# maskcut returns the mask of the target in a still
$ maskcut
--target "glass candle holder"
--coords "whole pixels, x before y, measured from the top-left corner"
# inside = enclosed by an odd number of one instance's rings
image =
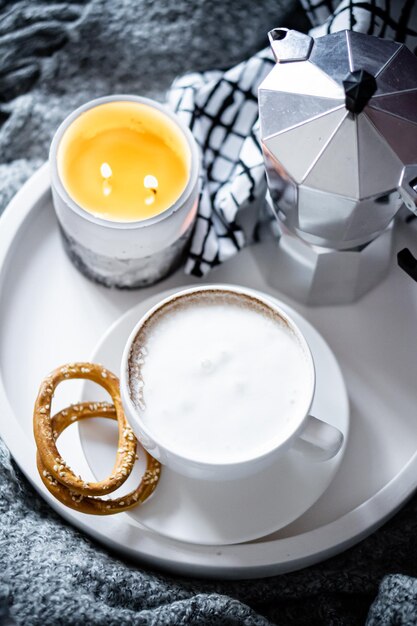
[[[62,122],[53,139],[50,151],[51,181],[53,201],[66,252],[76,267],[87,277],[108,287],[137,288],[156,283],[177,269],[183,258],[196,216],[199,190],[199,155],[197,145],[190,131],[174,114],[161,104],[146,98],[126,95],[115,95],[91,101],[77,109]]]

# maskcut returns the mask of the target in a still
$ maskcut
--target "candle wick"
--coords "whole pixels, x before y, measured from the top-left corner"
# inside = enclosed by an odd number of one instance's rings
[[[105,180],[109,179],[112,175],[112,171],[111,167],[107,162],[103,162],[100,167],[100,171],[101,175]]]
[[[158,181],[156,177],[152,175],[146,175],[144,178],[144,187],[152,193],[153,195],[145,198],[145,204],[150,205],[154,203],[156,197],[158,185]]]
[[[112,174],[112,170],[110,166],[107,162],[103,162],[100,167],[100,173],[103,179],[102,185],[102,189],[104,196],[108,196],[111,194],[112,188],[110,181]]]
[[[144,184],[145,188],[150,190],[151,191],[155,194],[157,193],[158,183],[158,181],[156,177],[152,175],[146,175],[144,178]]]

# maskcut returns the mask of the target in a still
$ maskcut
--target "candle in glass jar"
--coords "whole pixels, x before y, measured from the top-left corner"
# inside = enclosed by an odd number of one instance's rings
[[[189,177],[190,163],[190,151],[183,133],[173,121],[161,111],[144,103],[128,101],[114,101],[89,109],[76,118],[66,130],[60,142],[57,157],[59,175],[67,192],[79,206],[93,215],[104,219],[125,222],[141,220],[157,215],[171,207],[184,190]]]
[[[196,143],[189,129],[174,113],[159,103],[146,98],[129,95],[112,95],[88,102],[72,113],[62,122],[52,141],[50,155],[52,197],[65,249],[72,262],[85,276],[108,287],[135,288],[153,284],[173,272],[181,263],[192,232],[196,216],[199,191],[199,155]]]

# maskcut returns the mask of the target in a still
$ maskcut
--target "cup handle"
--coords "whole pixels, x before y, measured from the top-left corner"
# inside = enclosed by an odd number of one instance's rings
[[[339,451],[343,443],[344,438],[342,432],[335,427],[309,414],[306,427],[295,441],[292,448],[304,454],[304,455],[317,461],[325,461],[334,457]]]

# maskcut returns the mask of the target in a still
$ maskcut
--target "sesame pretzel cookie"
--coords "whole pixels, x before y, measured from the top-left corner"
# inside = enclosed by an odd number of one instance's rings
[[[136,447],[137,441],[125,417],[120,398],[118,378],[100,365],[85,363],[73,363],[54,370],[42,383],[34,408],[34,434],[38,451],[37,464],[40,475],[45,485],[52,494],[64,504],[81,512],[104,515],[116,513],[131,508],[144,501],[154,490],[160,477],[160,464],[146,452],[147,468],[139,486],[129,494],[115,499],[103,499],[96,497],[111,493],[123,484],[130,474],[136,459]],[[106,480],[98,482],[86,482],[74,473],[61,456],[56,446],[56,441],[65,428],[77,421],[94,417],[104,417],[118,421],[119,439],[115,465],[111,474]],[[88,402],[73,405],[51,417],[51,406],[54,390],[63,380],[84,378],[97,383],[107,390],[112,397],[113,403],[101,402],[94,403]]]

